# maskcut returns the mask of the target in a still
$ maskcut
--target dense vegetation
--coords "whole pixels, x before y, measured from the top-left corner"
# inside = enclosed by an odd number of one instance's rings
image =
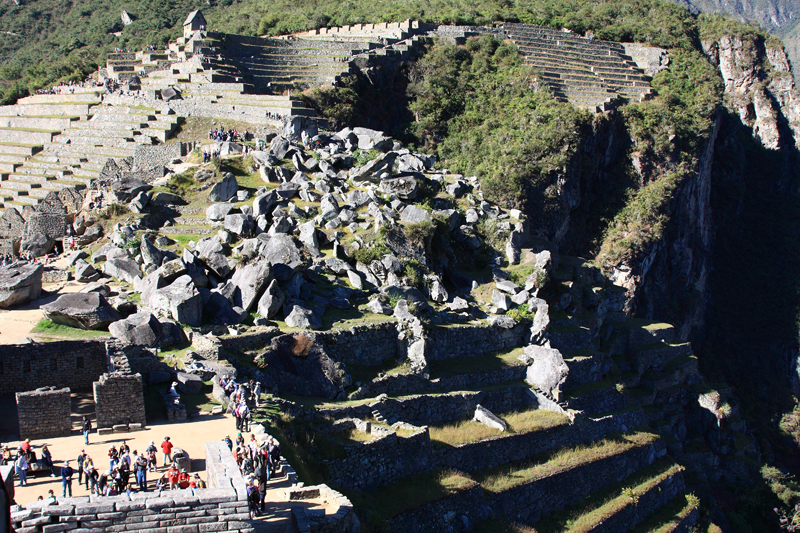
[[[499,20],[518,21],[571,28],[577,31],[593,29],[599,38],[646,41],[662,46],[691,48],[693,43],[692,16],[680,7],[656,0],[610,1],[549,0],[541,3],[530,0],[484,0],[466,5],[455,0],[393,2],[389,0],[337,2],[274,0],[255,2],[251,0],[170,0],[163,2],[148,0],[133,4],[120,0],[60,2],[56,0],[19,0],[19,5],[9,1],[0,6],[0,74],[0,103],[9,103],[17,97],[60,80],[80,80],[104,62],[104,54],[116,48],[140,48],[150,45],[162,45],[181,34],[180,24],[190,10],[203,8],[211,28],[250,35],[280,34],[331,25],[416,19],[437,23],[488,24]],[[125,9],[135,20],[130,26],[123,26],[119,15]]]

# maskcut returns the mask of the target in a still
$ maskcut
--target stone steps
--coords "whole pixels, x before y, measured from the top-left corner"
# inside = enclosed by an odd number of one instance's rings
[[[0,117],[0,127],[9,128],[22,128],[26,129],[59,131],[69,127],[73,123],[80,117],[66,117],[60,118],[36,116],[24,115],[26,116],[6,117]]]
[[[18,142],[24,144],[40,145],[52,141],[53,137],[58,132],[33,130],[28,129],[16,128],[13,129],[0,127],[0,142]]]
[[[37,95],[29,96],[18,100],[18,104],[38,104],[53,103],[57,104],[66,103],[78,103],[95,104],[100,102],[100,96],[103,91],[97,88],[96,92],[73,94]]]
[[[66,103],[62,104],[58,103],[26,104],[21,104],[17,104],[8,106],[0,106],[0,116],[84,116],[89,113],[90,104],[72,103],[73,104]]]
[[[51,143],[44,146],[45,150],[50,154],[85,157],[87,161],[104,164],[108,158],[121,158],[133,156],[135,147],[114,147],[98,146],[93,144],[88,145],[74,141],[70,144],[58,143]]]
[[[31,156],[38,153],[42,150],[42,145],[27,144],[10,142],[0,142],[0,152],[4,154],[11,155]]]

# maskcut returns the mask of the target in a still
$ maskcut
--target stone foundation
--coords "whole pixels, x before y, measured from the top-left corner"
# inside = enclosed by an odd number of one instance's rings
[[[20,392],[34,390],[44,386],[69,387],[74,390],[82,388],[89,388],[107,369],[106,348],[105,341],[99,340],[90,341],[65,341],[2,346],[0,353],[0,393]]]

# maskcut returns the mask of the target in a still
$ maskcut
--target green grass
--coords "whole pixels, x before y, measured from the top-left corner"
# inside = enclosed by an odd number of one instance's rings
[[[631,530],[631,533],[668,533],[674,530],[677,525],[691,513],[696,506],[696,504],[689,501],[685,495],[678,495],[671,501]],[[708,533],[722,531],[716,526],[711,524],[707,529]]]
[[[546,476],[570,469],[578,465],[599,460],[619,454],[639,446],[650,444],[658,439],[658,435],[647,432],[629,432],[600,440],[589,444],[566,448],[534,458],[526,460],[511,466],[507,465],[474,473],[473,477],[480,482],[483,488],[488,492],[497,494]]]
[[[346,366],[351,376],[353,383],[359,382],[365,384],[367,384],[377,378],[380,373],[393,375],[405,373],[409,370],[409,366],[404,362],[399,363],[392,358],[381,365],[373,366],[350,364]]]
[[[54,323],[48,319],[44,319],[31,329],[31,333],[36,333],[39,340],[53,340],[80,339],[110,337],[108,331],[90,330],[85,330]]]
[[[558,413],[539,409],[530,409],[522,411],[518,411],[497,415],[510,426],[505,433],[478,422],[468,420],[445,424],[436,425],[429,428],[431,440],[437,446],[456,446],[476,442],[495,437],[511,434],[518,434],[544,430],[554,427],[567,424],[569,418]]]
[[[636,503],[632,497],[638,497],[653,489],[659,483],[683,470],[682,466],[666,461],[660,461],[641,470],[621,482],[615,483],[585,499],[568,506],[563,510],[537,523],[536,528],[539,533],[586,533],[626,507]]]
[[[524,347],[519,347],[507,352],[497,352],[481,356],[465,358],[452,358],[441,360],[431,362],[430,367],[431,377],[433,378],[470,373],[481,373],[510,368],[525,365],[517,359],[524,353]]]
[[[408,477],[397,483],[382,486],[371,492],[365,492],[349,490],[342,491],[357,508],[365,509],[371,511],[381,518],[385,520],[407,511],[419,508],[428,503],[439,500],[471,488],[476,485],[475,481],[467,475],[459,472],[438,470],[427,473]]]

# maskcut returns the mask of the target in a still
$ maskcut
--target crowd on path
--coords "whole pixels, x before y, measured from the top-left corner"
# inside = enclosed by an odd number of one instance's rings
[[[131,449],[125,440],[117,447],[112,443],[107,452],[108,469],[101,459],[95,459],[82,448],[74,461],[66,460],[57,474],[52,455],[47,445],[41,446],[39,458],[29,438],[14,451],[7,445],[2,448],[2,465],[13,465],[18,486],[28,486],[28,475],[40,472],[48,473],[53,478],[60,478],[62,487],[62,497],[72,497],[75,475],[79,485],[85,484],[86,489],[94,496],[112,496],[124,493],[203,488],[207,486],[197,473],[190,474],[183,462],[189,458],[180,450],[176,449],[168,435],[158,448],[152,440],[142,453]],[[86,417],[82,428],[86,445],[91,429],[91,424]],[[161,473],[156,482],[148,482],[147,473]],[[163,458],[162,465],[158,465],[159,452]],[[49,497],[55,497],[51,489]],[[39,500],[46,499],[40,495]]]

